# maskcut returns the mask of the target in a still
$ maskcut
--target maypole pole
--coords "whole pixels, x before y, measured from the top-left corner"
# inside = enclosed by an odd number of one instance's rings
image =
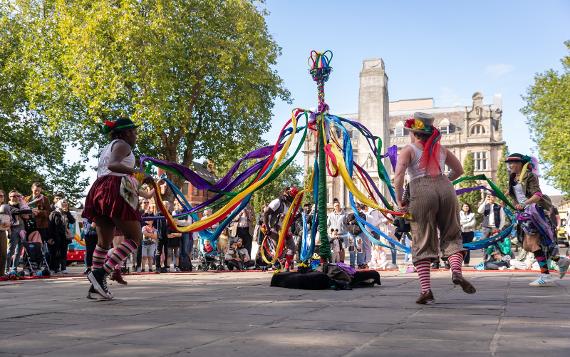
[[[332,51],[318,52],[312,51],[309,59],[311,63],[310,73],[313,79],[317,83],[318,97],[318,107],[316,115],[316,123],[318,135],[317,147],[318,169],[318,195],[317,208],[318,230],[320,238],[320,245],[319,254],[321,258],[321,264],[330,261],[331,257],[331,253],[327,230],[327,198],[326,175],[326,158],[324,148],[326,143],[325,126],[325,116],[328,112],[329,108],[325,101],[324,88],[324,84],[328,79],[331,71],[330,62],[332,58]]]

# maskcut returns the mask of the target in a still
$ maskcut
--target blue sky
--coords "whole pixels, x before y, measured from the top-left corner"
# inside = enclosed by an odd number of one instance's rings
[[[311,49],[334,51],[333,70],[324,92],[332,113],[357,113],[359,74],[364,58],[383,57],[389,79],[389,100],[429,97],[434,97],[436,106],[470,105],[473,92],[480,91],[485,95],[485,102],[490,103],[494,94],[502,94],[504,137],[511,152],[531,152],[534,146],[525,123],[525,119],[519,110],[524,105],[521,96],[532,82],[534,74],[550,68],[561,69],[560,60],[567,52],[563,42],[570,39],[570,1],[353,1],[267,0],[266,7],[270,13],[267,22],[270,33],[283,49],[276,68],[293,97],[293,104],[278,102],[274,108],[273,128],[265,137],[271,142],[293,107],[311,108],[316,106],[316,88],[307,71],[307,59]],[[558,192],[547,186],[544,191],[552,194]]]

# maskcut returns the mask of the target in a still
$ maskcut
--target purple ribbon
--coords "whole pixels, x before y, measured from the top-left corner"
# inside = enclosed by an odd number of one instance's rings
[[[140,166],[144,168],[144,163],[148,161],[162,166],[171,168],[178,172],[181,175],[197,189],[217,192],[227,190],[228,185],[230,184],[233,176],[237,171],[243,162],[247,160],[265,158],[271,154],[275,146],[267,146],[262,148],[254,150],[247,154],[242,158],[238,160],[226,174],[225,176],[213,184],[203,178],[194,171],[189,168],[177,163],[170,162],[147,156],[142,156],[140,160]],[[282,149],[282,145],[279,145],[278,149]]]
[[[388,157],[389,159],[393,170],[395,171],[397,163],[397,161],[398,149],[396,145],[392,145],[394,146],[389,147],[387,151],[384,155],[382,155],[383,158]]]
[[[484,186],[477,186],[473,187],[470,187],[458,189],[454,192],[456,192],[456,195],[461,195],[470,192],[478,190],[486,190],[492,193],[494,193],[494,191]]]

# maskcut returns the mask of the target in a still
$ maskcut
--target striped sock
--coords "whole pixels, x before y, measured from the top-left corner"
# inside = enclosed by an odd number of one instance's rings
[[[541,273],[544,274],[549,274],[549,272],[547,264],[547,260],[545,255],[542,249],[537,251],[533,252],[535,258],[540,268]]]
[[[418,274],[421,289],[421,293],[427,292],[427,291],[431,290],[431,285],[430,274],[431,264],[430,260],[421,260],[413,264],[415,267]]]
[[[97,245],[93,254],[92,264],[92,268],[95,269],[102,268],[105,262],[108,250]]]
[[[109,275],[113,271],[116,266],[120,264],[127,259],[128,255],[137,249],[137,244],[133,241],[129,239],[125,239],[120,245],[116,247],[105,263],[103,268]]]
[[[458,252],[448,257],[448,261],[450,265],[452,273],[462,274],[462,265],[464,258],[464,256],[462,252]]]

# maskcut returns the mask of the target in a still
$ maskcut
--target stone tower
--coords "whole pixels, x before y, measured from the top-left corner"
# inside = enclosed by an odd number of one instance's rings
[[[389,110],[388,77],[386,74],[384,63],[382,59],[364,59],[360,79],[358,117],[358,121],[364,125],[375,135],[381,138],[383,143],[382,152],[383,154],[389,145],[390,132],[389,131]],[[358,143],[358,153],[356,156],[356,162],[363,166],[369,173],[379,187],[384,188],[383,192],[384,196],[388,193],[385,185],[379,185],[376,161],[368,146],[366,140],[361,139]],[[391,173],[390,165],[386,165],[389,173]]]
[[[388,78],[385,71],[384,63],[382,59],[369,59],[363,61],[363,66],[360,75],[358,118],[359,122],[364,124],[373,133],[381,137],[385,147],[389,143],[389,107],[388,84]]]
[[[363,60],[363,66],[360,75],[359,102],[358,106],[359,112],[354,114],[340,114],[342,116],[356,120],[363,124],[375,135],[382,138],[383,143],[382,154],[389,145],[389,113],[388,78],[385,71],[384,63],[382,59]],[[379,185],[376,161],[368,145],[367,141],[349,126],[347,126],[352,138],[354,160],[365,169],[377,185],[385,189],[385,185]],[[327,177],[327,203],[331,209],[333,200],[336,197],[344,208],[349,206],[348,192],[340,177]],[[313,166],[315,141],[312,135],[308,137],[303,150],[305,172]],[[360,182],[354,178],[355,183],[360,190],[365,192]],[[386,159],[385,164],[391,173],[388,163]],[[383,194],[387,196],[387,190],[383,190]]]

